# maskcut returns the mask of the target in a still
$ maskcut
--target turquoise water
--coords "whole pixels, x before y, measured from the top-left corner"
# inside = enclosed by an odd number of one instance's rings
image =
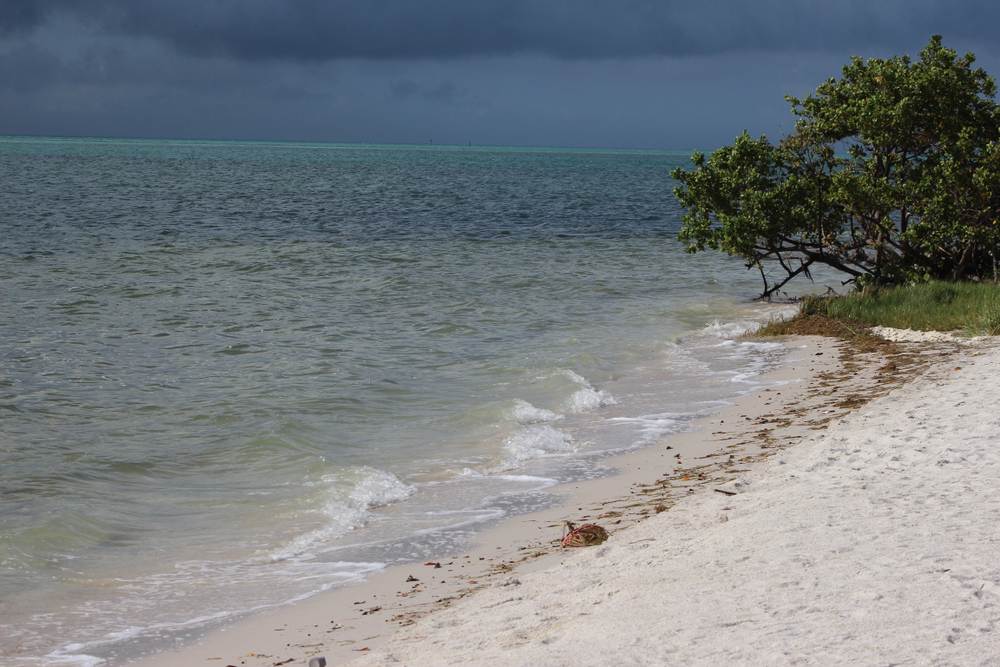
[[[22,138],[0,138],[0,280],[0,655],[81,664],[122,638],[166,632],[205,619],[280,603],[350,580],[385,564],[447,552],[502,517],[559,502],[543,490],[557,482],[603,475],[600,457],[647,444],[752,387],[756,375],[781,361],[780,347],[734,340],[739,333],[774,310],[751,302],[759,281],[737,261],[711,254],[687,255],[674,239],[681,220],[668,171],[690,160],[673,152]]]

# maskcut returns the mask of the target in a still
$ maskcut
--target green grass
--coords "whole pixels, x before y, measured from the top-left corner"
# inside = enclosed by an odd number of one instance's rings
[[[890,289],[870,290],[841,297],[811,297],[802,302],[802,315],[817,315],[879,326],[926,331],[959,331],[966,335],[1000,335],[1000,285],[993,283],[958,283],[933,282]]]

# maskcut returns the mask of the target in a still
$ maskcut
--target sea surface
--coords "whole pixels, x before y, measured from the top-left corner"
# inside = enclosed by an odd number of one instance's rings
[[[123,640],[183,630],[211,620],[308,596],[387,565],[450,553],[504,517],[560,503],[550,485],[610,474],[600,459],[653,442],[754,387],[759,374],[782,363],[781,345],[739,340],[738,335],[782,308],[755,302],[760,278],[737,261],[715,253],[687,254],[675,239],[681,216],[668,172],[691,162],[682,152],[37,138],[0,137],[0,664],[92,664]]]

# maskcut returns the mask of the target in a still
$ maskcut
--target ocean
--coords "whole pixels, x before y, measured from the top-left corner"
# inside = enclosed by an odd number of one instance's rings
[[[675,239],[682,216],[668,172],[691,163],[687,152],[477,147],[351,145],[3,137],[0,144],[0,655],[7,664],[96,664],[92,656],[125,639],[180,631],[216,619],[309,596],[388,565],[448,554],[504,518],[561,502],[547,487],[610,474],[601,459],[655,442],[757,385],[757,376],[782,362],[782,346],[738,338],[757,322],[792,308],[755,302],[760,278],[736,259],[709,252],[689,256]]]

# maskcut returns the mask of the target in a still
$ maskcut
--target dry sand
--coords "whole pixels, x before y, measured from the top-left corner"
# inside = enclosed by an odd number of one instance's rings
[[[997,528],[1000,517],[1000,350],[987,340],[970,346],[951,341],[889,344],[876,353],[845,346],[831,339],[793,338],[791,362],[767,379],[777,383],[702,421],[700,430],[668,438],[656,446],[610,463],[624,469],[619,476],[552,489],[569,495],[565,507],[513,519],[481,537],[480,547],[422,564],[389,568],[360,584],[225,624],[190,646],[137,660],[142,667],[189,665],[303,665],[320,654],[333,666],[357,657],[357,665],[565,665],[1000,664],[1000,554]],[[557,546],[563,520],[594,521],[613,532],[603,546],[568,551]]]

